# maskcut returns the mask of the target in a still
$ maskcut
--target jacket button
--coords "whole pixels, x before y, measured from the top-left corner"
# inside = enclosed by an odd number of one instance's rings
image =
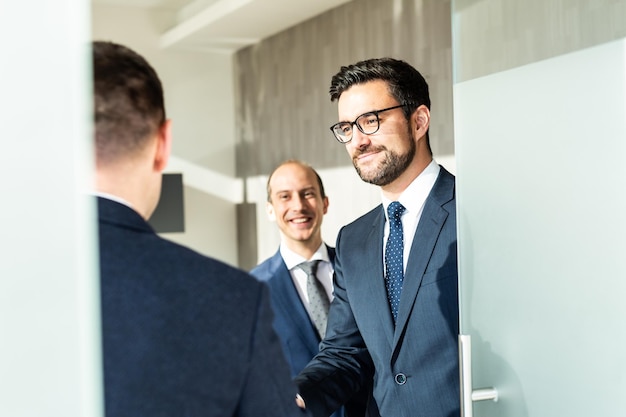
[[[403,385],[406,383],[407,379],[406,375],[402,373],[397,373],[394,378],[396,383],[399,385]]]

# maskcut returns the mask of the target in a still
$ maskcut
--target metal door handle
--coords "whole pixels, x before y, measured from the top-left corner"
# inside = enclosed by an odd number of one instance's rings
[[[473,390],[472,385],[471,347],[471,335],[459,335],[458,341],[459,345],[460,380],[460,382],[461,417],[473,417],[473,401],[491,400],[498,401],[498,392],[494,387]]]

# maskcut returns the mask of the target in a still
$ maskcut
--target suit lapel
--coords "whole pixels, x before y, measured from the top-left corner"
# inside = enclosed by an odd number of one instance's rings
[[[335,261],[335,250],[333,247],[327,246],[325,243],[325,247],[326,246],[329,259],[329,260],[333,266],[334,269]]]
[[[454,197],[452,176],[442,167],[439,177],[426,201],[411,247],[403,285],[393,344],[395,349],[411,314],[425,272],[443,226],[449,214],[442,206]]]
[[[292,322],[292,327],[303,341],[307,345],[316,347],[320,340],[318,335],[311,322],[305,307],[302,302],[288,269],[279,253],[277,253],[272,260],[271,269],[270,274],[275,277],[272,281],[272,291],[275,291],[277,296],[274,299],[275,306],[282,311],[282,316]],[[305,323],[311,323],[310,326],[302,325]],[[313,353],[317,353],[316,349]]]
[[[394,336],[394,328],[393,321],[388,301],[384,278],[384,270],[382,258],[383,248],[383,233],[385,221],[382,204],[377,216],[375,216],[368,235],[361,244],[365,245],[369,249],[363,253],[368,253],[367,259],[364,258],[362,276],[371,276],[375,278],[368,280],[370,298],[368,300],[380,321],[390,345],[391,346]]]

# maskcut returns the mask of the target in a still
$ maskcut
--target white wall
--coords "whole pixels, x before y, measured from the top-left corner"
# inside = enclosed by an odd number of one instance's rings
[[[92,39],[113,41],[126,45],[141,54],[154,66],[163,83],[168,116],[173,122],[173,159],[168,172],[183,172],[186,233],[163,234],[165,237],[190,247],[206,255],[217,258],[233,265],[237,263],[236,218],[235,203],[229,197],[234,186],[236,193],[238,185],[231,180],[235,173],[235,141],[233,75],[232,55],[197,51],[172,50],[159,48],[159,37],[168,27],[170,13],[131,7],[94,5]]]

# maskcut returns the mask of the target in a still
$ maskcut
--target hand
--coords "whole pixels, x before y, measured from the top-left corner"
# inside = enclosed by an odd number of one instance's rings
[[[301,394],[296,394],[296,402],[297,406],[304,410],[305,409],[306,409],[305,403],[303,399],[300,395]]]

